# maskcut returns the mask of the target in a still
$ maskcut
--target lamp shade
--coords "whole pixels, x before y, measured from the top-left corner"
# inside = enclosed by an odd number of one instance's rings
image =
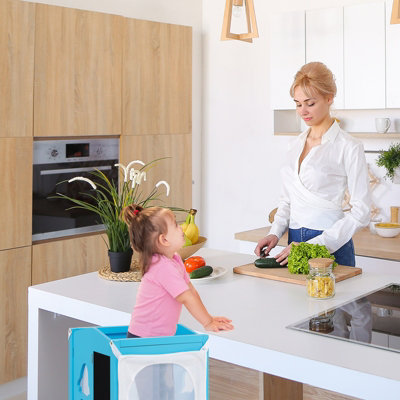
[[[222,31],[221,40],[239,40],[248,42],[252,42],[252,39],[259,37],[258,32],[257,24],[255,15],[254,6],[253,0],[226,0]],[[231,30],[232,15],[233,7],[245,7],[247,28],[247,32],[239,33],[232,33]]]
[[[392,11],[391,20],[390,24],[400,24],[400,0],[393,0],[393,4]]]

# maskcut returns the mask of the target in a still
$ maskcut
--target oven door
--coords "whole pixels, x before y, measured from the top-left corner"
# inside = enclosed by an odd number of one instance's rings
[[[32,240],[36,241],[105,230],[97,214],[84,209],[72,208],[75,204],[65,199],[53,198],[58,192],[73,198],[90,202],[90,198],[84,194],[91,192],[91,186],[83,181],[76,181],[68,183],[69,179],[79,176],[88,178],[96,182],[96,178],[90,173],[95,169],[101,170],[107,177],[117,185],[118,181],[118,169],[114,166],[119,160],[89,161],[46,164],[38,164],[33,166],[33,213]]]

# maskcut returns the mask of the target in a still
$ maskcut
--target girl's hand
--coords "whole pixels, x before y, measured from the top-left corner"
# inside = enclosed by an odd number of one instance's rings
[[[260,240],[257,245],[254,251],[254,253],[258,256],[260,256],[260,253],[263,248],[265,248],[265,256],[267,256],[272,249],[276,246],[279,240],[277,236],[272,234],[270,234]]]
[[[234,328],[232,324],[231,325],[231,320],[225,317],[212,317],[212,319],[208,324],[204,325],[204,327],[207,331],[211,331],[216,332],[227,330],[233,330]]]
[[[280,263],[282,265],[286,265],[288,262],[288,256],[289,256],[292,244],[296,245],[299,243],[297,242],[293,242],[287,246],[282,252],[275,256],[276,261]]]

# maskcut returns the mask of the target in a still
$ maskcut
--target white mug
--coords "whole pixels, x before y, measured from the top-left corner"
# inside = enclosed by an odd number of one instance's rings
[[[376,129],[378,133],[386,133],[388,130],[391,124],[391,122],[389,118],[376,118],[375,121]]]

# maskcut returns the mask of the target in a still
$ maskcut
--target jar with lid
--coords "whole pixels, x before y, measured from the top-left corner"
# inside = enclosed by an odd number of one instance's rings
[[[332,271],[333,265],[333,260],[329,258],[315,258],[309,260],[309,267],[310,271],[307,277],[307,292],[310,297],[320,299],[327,299],[333,297],[335,293],[335,276]]]

